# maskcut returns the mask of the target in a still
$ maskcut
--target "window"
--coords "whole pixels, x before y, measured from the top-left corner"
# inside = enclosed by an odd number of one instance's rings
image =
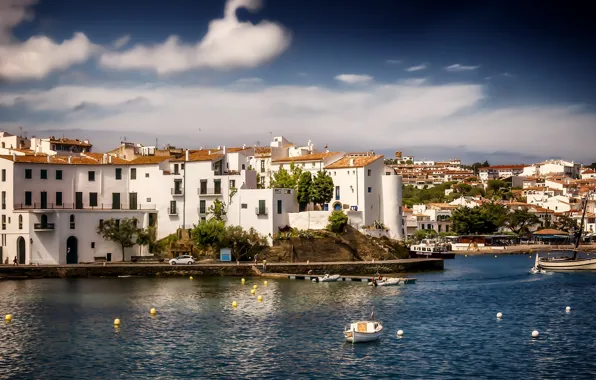
[[[25,169],[25,178],[27,179],[31,179],[32,177],[32,169]]]
[[[174,164],[174,174],[177,175],[179,174],[179,166],[178,164]]]
[[[371,173],[372,171],[373,170],[369,169],[367,171],[367,176],[371,176]]]
[[[265,200],[259,200],[258,213],[260,215],[266,215],[266,205]]]
[[[91,248],[94,249],[95,247],[95,242],[91,242]]]
[[[62,180],[63,176],[62,175],[62,170],[56,170],[55,176],[56,180]]]
[[[148,178],[150,177],[150,174],[149,173],[145,173],[145,177]]]
[[[261,173],[264,173],[265,171],[265,160],[261,160],[261,170],[260,168]]]
[[[100,219],[99,222],[99,228],[102,229],[103,227],[104,220],[102,219]]]
[[[6,182],[6,169],[2,169],[2,182]]]
[[[336,200],[340,200],[340,186],[336,186],[335,189],[335,194],[336,192],[335,199]]]
[[[112,193],[112,209],[120,209],[120,193]]]
[[[207,194],[207,180],[201,180],[200,183],[200,194]]]
[[[63,204],[62,196],[62,192],[56,192],[56,195],[55,200],[56,206],[62,206]]]
[[[6,191],[2,191],[2,209],[6,209]]]
[[[245,170],[246,166],[247,165],[243,164],[241,166],[241,170]]]
[[[18,226],[19,230],[22,230],[23,228],[23,216],[21,215],[19,215],[18,222]]]
[[[204,200],[200,200],[199,213],[201,214],[205,214],[206,212],[206,201]]]
[[[261,177],[261,181],[260,181],[262,189],[263,188],[265,188],[265,176],[261,176],[260,179]]]
[[[367,193],[371,193],[372,191],[372,187],[368,187],[367,191],[369,192]]]
[[[71,214],[70,217],[70,229],[75,229],[75,215]]]
[[[136,168],[131,168],[130,173],[130,179],[132,180],[136,180]]]
[[[214,194],[221,194],[221,181],[220,179],[216,179],[215,181],[214,179]]]
[[[151,198],[146,198],[146,200],[148,203],[151,202]]]
[[[88,181],[92,182],[95,181],[95,171],[88,171]]]
[[[277,200],[277,214],[282,214],[282,200]]]
[[[47,179],[47,169],[41,169],[40,172],[40,178],[43,179]]]
[[[2,215],[2,230],[6,230],[6,222],[7,218],[6,220],[7,216],[6,215]]]
[[[26,191],[25,194],[25,205],[28,206],[32,206],[32,192],[30,191]]]
[[[247,209],[248,208],[246,203],[242,203],[241,206],[242,209]]]
[[[230,188],[236,188],[235,184],[235,180],[230,180]]]
[[[115,179],[117,180],[121,180],[122,178],[122,169],[120,168],[116,168],[115,171]]]
[[[206,218],[207,217],[203,216],[200,218],[201,222],[205,222],[206,220]]]
[[[89,194],[89,202],[91,207],[97,207],[98,205],[98,193],[95,193],[93,192]]]
[[[176,215],[177,213],[176,201],[174,200],[175,201],[170,201],[170,210],[169,210],[171,215]]]

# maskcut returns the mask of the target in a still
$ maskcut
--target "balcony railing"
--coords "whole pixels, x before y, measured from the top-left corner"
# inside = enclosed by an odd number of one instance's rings
[[[39,231],[50,230],[54,230],[54,223],[34,223],[34,230]]]
[[[260,215],[258,216],[264,215],[268,215],[268,208],[266,207],[263,208],[257,207],[256,206],[255,211],[256,215]]]
[[[52,203],[48,203],[43,205],[40,203],[32,203],[31,205],[27,205],[23,203],[14,204],[14,210],[72,210],[76,209],[91,210],[155,210],[157,205],[148,203],[128,204],[127,203],[113,204],[103,203],[95,205],[70,203],[63,203],[59,205]]]
[[[200,188],[198,189],[198,193],[199,195],[210,196],[217,196],[222,194],[222,192],[221,188]]]
[[[174,196],[183,196],[184,194],[184,189],[182,188],[171,188],[171,194]]]
[[[169,207],[168,210],[168,215],[178,215],[178,209],[177,207],[173,208],[175,207]]]

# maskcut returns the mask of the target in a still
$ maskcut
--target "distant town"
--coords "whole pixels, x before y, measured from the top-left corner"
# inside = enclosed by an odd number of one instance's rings
[[[161,240],[214,218],[228,225],[252,231],[270,244],[285,230],[307,231],[327,228],[333,211],[345,213],[349,225],[370,236],[385,236],[390,239],[416,241],[428,237],[471,234],[526,234],[541,230],[550,237],[577,231],[584,203],[587,209],[584,226],[585,236],[593,236],[595,230],[596,180],[596,163],[589,166],[557,159],[518,165],[493,165],[487,162],[465,165],[458,159],[439,161],[418,160],[399,151],[391,158],[370,151],[358,152],[329,151],[327,147],[319,148],[311,141],[299,146],[283,136],[274,137],[267,146],[171,147],[146,146],[125,141],[106,152],[95,152],[91,141],[62,137],[26,137],[0,132],[0,156],[2,203],[2,237],[0,257],[2,263],[14,260],[21,264],[59,264],[116,260],[112,257],[122,252],[122,259],[152,254],[152,245],[140,239],[125,244],[109,237],[104,225],[109,221],[134,220],[140,229],[152,230],[154,240]]]

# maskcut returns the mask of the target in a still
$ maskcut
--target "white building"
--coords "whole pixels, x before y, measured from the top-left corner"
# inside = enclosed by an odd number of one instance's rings
[[[524,171],[524,165],[498,165],[496,166],[485,167],[479,168],[479,176],[482,182],[486,183],[487,181],[491,180],[507,178],[514,176],[522,175]]]
[[[596,170],[592,169],[586,169],[588,170],[584,170],[581,174],[581,179],[596,179]]]
[[[31,141],[24,137],[20,136],[13,135],[7,132],[0,131],[0,154],[11,154],[15,151],[24,150],[28,150],[31,145]]]
[[[36,153],[43,153],[49,155],[64,155],[75,156],[82,153],[87,153],[92,151],[92,145],[88,140],[84,140],[64,138],[56,138],[52,136],[48,138],[37,138],[33,137],[31,140],[31,149]]]

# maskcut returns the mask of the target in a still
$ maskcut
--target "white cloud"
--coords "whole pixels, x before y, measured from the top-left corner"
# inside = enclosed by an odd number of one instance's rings
[[[479,68],[479,66],[475,66],[456,64],[451,65],[446,67],[445,68],[446,71],[455,72],[468,71],[475,70]]]
[[[29,8],[37,1],[33,0],[0,0],[0,78],[14,81],[30,79],[42,79],[52,72],[65,69],[71,66],[86,61],[97,49],[83,33],[75,33],[71,39],[58,43],[44,36],[34,36],[23,42],[15,42],[11,34],[13,28],[23,22],[31,19],[34,15]]]
[[[404,61],[400,60],[394,60],[390,59],[385,61],[387,62],[385,63],[390,64],[400,64]]]
[[[410,72],[412,72],[424,70],[428,68],[428,65],[425,63],[418,65],[409,67],[405,69],[405,71]]]
[[[260,0],[228,0],[225,6],[224,17],[210,21],[205,37],[195,44],[186,44],[181,42],[177,36],[172,35],[163,43],[150,46],[146,45],[137,45],[130,49],[123,52],[105,52],[101,57],[100,62],[103,67],[118,70],[151,70],[161,75],[166,74],[186,71],[197,68],[231,69],[236,68],[252,68],[271,60],[282,54],[290,45],[291,37],[288,31],[281,25],[268,21],[262,21],[256,25],[249,22],[240,22],[237,18],[235,13],[238,8],[245,8],[251,11],[258,11],[262,5]]]
[[[131,36],[129,35],[124,35],[113,42],[112,45],[114,49],[119,49],[123,47],[129,43],[131,39]]]
[[[486,100],[485,86],[468,84],[430,85],[418,81],[414,83],[380,84],[340,91],[322,87],[306,86],[285,86],[225,87],[156,85],[152,86],[63,86],[45,90],[0,93],[0,105],[8,107],[16,105],[27,110],[20,119],[13,120],[30,131],[79,129],[83,136],[85,131],[124,132],[133,139],[134,132],[181,140],[189,148],[212,145],[230,145],[252,144],[257,140],[265,141],[272,133],[286,135],[296,142],[314,141],[320,145],[334,140],[334,149],[406,149],[410,146],[435,146],[439,149],[465,149],[482,152],[510,151],[528,155],[561,156],[588,160],[593,154],[593,143],[596,139],[596,115],[578,108],[553,105],[491,109],[482,108]],[[94,141],[97,147],[117,145],[118,141]],[[48,112],[59,116],[47,118]],[[197,132],[197,122],[201,127],[201,133]]]
[[[370,83],[373,79],[373,77],[368,75],[350,74],[342,74],[335,76],[334,80],[335,79],[348,84],[361,84]]]
[[[420,86],[426,83],[428,79],[424,78],[412,78],[410,79],[406,79],[399,82],[405,85],[414,86]]]

